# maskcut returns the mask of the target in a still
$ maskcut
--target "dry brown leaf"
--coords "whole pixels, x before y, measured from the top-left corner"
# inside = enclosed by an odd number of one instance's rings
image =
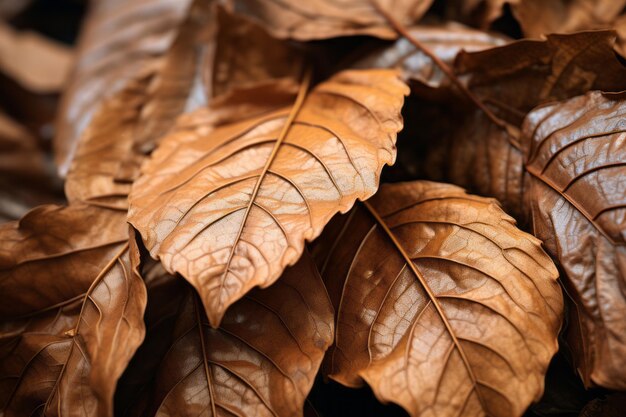
[[[406,38],[400,38],[391,45],[376,49],[353,65],[356,68],[396,68],[401,70],[405,80],[416,80],[432,88],[436,88],[449,82],[446,76],[436,64],[425,54],[419,50]],[[439,26],[416,26],[408,28],[410,34],[439,58],[448,65],[452,65],[458,53],[462,50],[472,52],[503,45],[508,42],[505,37],[490,34],[472,29],[457,23],[452,22]]]
[[[66,46],[33,32],[21,32],[13,29],[0,21],[0,71],[17,82],[26,89],[39,94],[58,93],[65,86],[73,61],[72,51]]]
[[[150,296],[147,317],[149,330],[145,345],[139,351],[120,386],[119,403],[123,409],[117,415],[197,416],[202,409],[211,415],[282,416],[301,416],[306,396],[311,388],[325,351],[332,342],[334,332],[332,307],[322,281],[309,255],[305,254],[296,265],[287,269],[279,281],[267,289],[252,291],[230,308],[218,329],[211,328],[195,291],[181,279],[167,274],[159,264],[153,264],[145,273]]]
[[[126,211],[128,207],[127,198],[132,182],[128,181],[118,181],[115,176],[119,171],[124,158],[133,157],[137,158],[142,154],[135,154],[133,147],[135,134],[143,105],[147,102],[147,89],[149,77],[132,81],[121,91],[104,102],[84,132],[77,149],[65,182],[65,194],[71,203],[83,202],[97,206]]]
[[[566,274],[567,287],[577,304],[575,322],[570,325],[570,339],[575,350],[578,370],[587,385],[595,384],[609,388],[622,390],[626,388],[626,248],[626,104],[620,96],[607,98],[598,92],[592,92],[565,102],[539,108],[528,115],[524,128],[524,141],[529,179],[525,188],[532,212],[534,234],[544,241],[547,249],[560,263]]]
[[[360,386],[366,381],[380,400],[398,403],[413,416],[521,416],[531,402],[540,399],[549,361],[556,352],[563,302],[556,268],[537,239],[515,228],[513,219],[503,212],[494,200],[469,195],[457,186],[421,181],[407,183],[385,184],[373,198],[339,219],[322,237],[315,256],[337,312],[335,345],[329,353],[326,370],[332,378],[348,386]]]
[[[493,106],[503,118],[517,125],[521,125],[524,115],[537,105],[557,100],[561,100],[582,94],[592,89],[607,91],[620,91],[626,89],[626,69],[617,59],[613,50],[616,37],[614,31],[591,31],[567,35],[549,35],[546,41],[530,40],[520,40],[504,46],[483,51],[466,53],[461,51],[457,60],[457,71],[469,76],[468,84],[472,91],[486,103]]]
[[[129,249],[128,228],[122,213],[81,205],[65,207],[43,206],[33,210],[18,222],[13,222],[0,226],[0,285],[4,300],[0,308],[0,373],[3,377],[0,383],[0,413],[7,417],[40,414],[58,416],[112,416],[115,384],[144,337],[143,313],[146,302],[145,286],[136,270],[139,254],[132,240]]]
[[[341,36],[370,35],[385,39],[393,39],[398,37],[395,31],[389,25],[385,17],[380,14],[374,3],[391,14],[394,18],[404,25],[409,26],[418,22],[432,4],[433,0],[410,0],[406,1],[384,0],[358,0],[354,1],[342,0],[311,0],[307,1],[295,0],[234,0],[234,10],[238,13],[245,15],[263,24],[268,31],[278,38],[290,38],[303,41],[332,38]]]
[[[66,175],[74,155],[79,138],[104,100],[123,89],[129,80],[152,72],[173,41],[176,31],[191,1],[187,0],[98,0],[91,2],[90,12],[81,32],[76,66],[71,77],[71,83],[64,93],[56,128],[57,132],[54,141],[54,147],[57,165],[62,176]]]
[[[143,169],[143,176],[134,183],[130,197],[129,220],[140,232],[153,257],[160,259],[170,273],[179,272],[198,289],[212,326],[217,326],[227,307],[255,286],[267,287],[278,278],[286,266],[294,263],[302,252],[305,240],[313,240],[337,211],[347,212],[356,199],[366,199],[376,192],[382,167],[395,161],[395,138],[402,125],[400,111],[408,89],[391,69],[390,70],[345,71],[318,85],[307,95],[303,88],[294,106],[214,129],[205,125],[176,132],[165,138]]]
[[[124,89],[104,102],[82,135],[64,187],[69,200],[127,210],[127,197],[131,184],[138,177],[140,164],[173,125],[179,115],[205,106],[213,101],[210,96],[216,93],[223,95],[216,104],[227,102],[216,111],[210,110],[217,125],[235,117],[239,118],[243,109],[233,101],[251,102],[264,111],[288,104],[295,94],[289,81],[301,67],[302,55],[285,43],[272,39],[257,26],[213,7],[213,1],[196,0],[192,4],[188,15],[172,45],[154,72],[130,81]],[[284,93],[278,103],[268,100],[264,94],[273,87]],[[273,50],[272,54],[258,54],[263,49]],[[252,71],[244,68],[252,63],[256,70]],[[216,51],[216,38],[223,43]],[[289,55],[290,60],[274,61]]]

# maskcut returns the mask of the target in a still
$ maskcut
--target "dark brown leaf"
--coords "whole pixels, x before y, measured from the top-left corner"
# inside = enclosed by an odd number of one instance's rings
[[[577,304],[573,312],[577,319],[570,327],[570,336],[575,350],[578,370],[587,385],[595,384],[614,389],[626,390],[626,256],[626,138],[626,103],[619,97],[604,97],[600,92],[592,92],[568,101],[539,108],[529,114],[524,126],[524,142],[529,179],[525,187],[532,214],[534,234],[544,241],[547,249],[559,262],[566,274],[567,287]]]
[[[196,293],[184,280],[167,274],[159,264],[153,264],[146,273],[150,296],[147,314],[149,329],[145,346],[140,349],[120,387],[120,401],[130,403],[120,415],[196,416],[204,412],[209,415],[284,416],[301,416],[306,397],[312,385],[325,351],[332,342],[334,329],[332,308],[322,281],[309,255],[305,254],[296,265],[287,269],[279,281],[267,289],[252,291],[228,310],[219,329],[211,328]]]
[[[328,357],[326,369],[332,378],[348,386],[360,386],[366,381],[380,400],[398,403],[413,416],[520,416],[531,402],[540,398],[549,361],[556,351],[563,304],[556,268],[535,238],[515,228],[513,219],[503,212],[494,200],[468,195],[456,186],[427,182],[384,184],[375,196],[338,220],[321,239],[316,256],[337,312],[335,345]]]
[[[379,12],[373,3],[377,2],[379,6],[390,13],[403,24],[408,26],[418,22],[432,4],[432,0],[410,0],[406,1],[382,0],[360,0],[352,1],[340,0],[311,0],[307,1],[293,0],[234,0],[234,8],[237,12],[250,17],[262,23],[270,33],[279,38],[291,38],[302,41],[331,38],[340,36],[369,35],[387,39],[397,38],[397,34],[388,24],[387,20]]]
[[[469,86],[485,103],[494,106],[503,119],[520,126],[525,114],[538,105],[552,101],[565,99],[582,94],[592,89],[607,91],[620,91],[626,89],[626,69],[617,59],[613,50],[615,39],[615,33],[611,31],[593,31],[566,35],[549,35],[546,40],[522,40],[503,46],[483,51],[467,53],[461,52],[457,60],[457,71],[469,75]]]
[[[179,272],[199,291],[212,326],[217,326],[227,307],[255,286],[267,287],[278,278],[286,266],[293,264],[303,251],[304,241],[314,239],[334,213],[348,211],[356,199],[366,199],[375,193],[383,165],[394,163],[396,133],[402,128],[401,109],[408,88],[391,69],[390,70],[345,71],[318,85],[307,95],[305,88],[301,89],[296,105],[217,128],[201,124],[194,129],[181,130],[166,137],[143,169],[143,176],[134,184],[130,197],[129,220],[140,232],[153,257],[160,259],[170,273]]]
[[[112,416],[114,391],[117,380],[143,339],[145,330],[142,319],[146,301],[145,287],[136,270],[139,254],[132,239],[129,248],[128,231],[123,214],[89,206],[42,206],[32,211],[19,221],[0,226],[0,285],[3,296],[0,314],[0,412],[5,417],[34,415],[75,416]]]

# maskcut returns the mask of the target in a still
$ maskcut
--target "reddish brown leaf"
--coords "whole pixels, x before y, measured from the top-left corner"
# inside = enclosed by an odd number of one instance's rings
[[[379,12],[375,6],[375,2],[382,8],[390,13],[399,21],[407,26],[416,23],[425,13],[432,4],[432,0],[412,0],[399,2],[390,0],[358,0],[354,1],[318,0],[310,0],[305,2],[297,0],[234,0],[234,7],[235,11],[252,18],[262,23],[270,33],[279,38],[292,38],[301,41],[332,38],[340,36],[369,35],[387,39],[397,38],[396,32],[390,28],[386,19]]]
[[[626,235],[626,132],[626,103],[619,97],[605,97],[597,91],[563,102],[539,108],[528,115],[524,128],[526,166],[530,177],[525,188],[532,212],[534,234],[544,241],[547,249],[560,263],[566,274],[568,287],[577,304],[574,312],[576,321],[570,325],[570,338],[573,342],[579,371],[586,383],[622,390],[626,389],[626,339]]]
[[[395,161],[395,138],[402,125],[400,112],[407,89],[393,70],[372,70],[368,71],[345,71],[318,85],[307,95],[305,88],[301,89],[296,105],[215,129],[201,124],[192,129],[178,131],[165,138],[143,170],[143,176],[134,184],[130,197],[129,220],[140,232],[153,257],[160,259],[170,273],[179,272],[199,291],[212,326],[217,326],[227,307],[255,286],[267,287],[278,278],[286,266],[294,263],[303,251],[304,241],[314,239],[334,213],[348,211],[356,199],[366,199],[376,192],[382,167]]]
[[[159,264],[153,264],[145,274],[148,281],[150,300],[147,313],[149,330],[145,346],[141,348],[120,388],[121,403],[130,402],[120,414],[129,415],[196,416],[202,410],[212,415],[281,416],[301,416],[306,396],[311,388],[325,351],[332,342],[334,329],[332,308],[322,281],[309,255],[305,254],[296,265],[287,269],[279,281],[268,289],[251,291],[228,310],[219,329],[211,329],[195,291],[181,279],[167,274]]]
[[[145,287],[135,268],[138,264],[138,252],[132,240],[129,248],[127,227],[123,214],[87,206],[42,206],[32,211],[19,221],[0,226],[0,283],[4,301],[0,310],[0,373],[3,377],[0,383],[0,413],[6,417],[27,415],[112,416],[114,390],[117,381],[144,336],[143,313],[146,301]]]
[[[560,327],[563,304],[556,268],[535,238],[515,228],[513,219],[506,215],[493,200],[469,195],[456,186],[427,182],[384,184],[375,196],[338,220],[317,249],[317,259],[337,312],[335,345],[328,358],[327,370],[332,378],[348,386],[360,386],[366,381],[380,400],[398,403],[412,415],[463,416],[485,415],[509,417],[522,415],[530,402],[538,400],[542,394],[545,374],[549,361],[557,349],[556,337]]]

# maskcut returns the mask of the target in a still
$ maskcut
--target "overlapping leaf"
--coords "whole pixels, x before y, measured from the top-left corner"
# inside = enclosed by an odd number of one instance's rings
[[[172,42],[178,25],[183,18],[191,0],[98,0],[92,2],[92,6],[80,37],[78,62],[73,75],[71,84],[64,93],[63,102],[56,128],[57,132],[54,142],[56,161],[63,176],[67,173],[74,155],[79,138],[104,99],[123,89],[129,80],[152,71],[151,67],[157,64]]]
[[[161,63],[154,71],[130,81],[124,89],[104,102],[83,134],[67,177],[65,189],[69,200],[127,210],[127,196],[133,181],[137,178],[140,165],[146,155],[150,153],[164,134],[173,126],[177,117],[184,113],[206,106],[212,95],[219,93],[228,104],[215,116],[216,124],[225,122],[230,116],[224,113],[237,113],[241,109],[232,103],[242,95],[248,96],[250,103],[260,87],[281,79],[280,90],[290,77],[296,77],[302,62],[302,55],[283,42],[272,39],[260,28],[240,18],[235,18],[208,0],[196,0],[192,4],[184,23]],[[266,111],[277,107],[276,103],[270,102],[263,106]],[[263,49],[271,49],[272,55],[258,53]],[[290,99],[292,92],[285,85],[284,90]],[[287,103],[281,95],[281,106]],[[249,44],[244,48],[238,45],[245,42]],[[245,69],[252,64],[255,70]]]
[[[153,257],[161,259],[168,272],[180,272],[199,292],[212,325],[217,326],[227,307],[255,286],[267,287],[278,278],[286,266],[294,263],[302,252],[305,239],[313,240],[335,213],[348,211],[356,199],[366,199],[376,191],[382,167],[395,161],[395,133],[403,127],[400,112],[407,89],[393,70],[371,70],[367,71],[345,71],[318,85],[305,97],[301,108],[286,108],[212,130],[202,123],[194,129],[178,131],[165,138],[143,170],[143,175],[133,186],[130,198],[129,220],[140,232]]]
[[[303,2],[298,0],[234,0],[235,11],[248,16],[260,22],[275,36],[281,38],[291,38],[304,41],[309,40],[333,38],[340,36],[369,35],[387,39],[397,38],[396,34],[378,8],[382,8],[403,24],[408,25],[416,23],[425,13],[432,4],[432,0],[411,0],[398,2],[391,0],[359,0],[355,1],[317,0]]]
[[[620,95],[604,97],[600,92],[592,92],[565,102],[539,108],[528,115],[524,128],[524,143],[527,161],[526,167],[530,177],[525,188],[532,213],[534,234],[543,240],[548,250],[560,263],[566,274],[568,286],[577,304],[573,323],[570,327],[570,339],[577,354],[577,368],[587,384],[596,384],[615,389],[626,389],[626,339],[626,156],[626,104]]]
[[[385,184],[373,198],[338,220],[316,249],[316,257],[336,310],[336,341],[327,363],[327,371],[331,377],[348,386],[358,386],[366,381],[379,399],[400,404],[412,415],[463,416],[485,415],[509,417],[522,415],[530,402],[539,399],[543,390],[543,378],[549,362],[556,350],[563,303],[555,266],[541,248],[539,241],[515,228],[513,219],[504,213],[493,200],[472,196],[455,186],[428,182]]]
[[[592,89],[607,91],[621,91],[626,89],[626,69],[616,57],[613,50],[616,34],[612,31],[590,31],[567,35],[549,35],[546,40],[520,40],[504,46],[476,52],[460,52],[456,67],[458,72],[469,76],[468,84],[477,96],[489,105],[494,107],[503,118],[512,123],[520,126],[526,113],[538,105],[552,101],[565,99],[582,94]]]
[[[391,45],[378,48],[353,64],[355,68],[397,68],[401,70],[405,80],[416,80],[432,88],[436,88],[449,81],[441,70],[423,51],[419,50],[406,38],[400,38]],[[470,52],[478,51],[504,45],[507,41],[505,37],[495,35],[475,30],[456,23],[449,23],[439,26],[414,26],[407,29],[411,35],[444,62],[449,65],[453,64],[457,54],[462,50]]]
[[[113,416],[112,402],[116,382],[143,338],[145,330],[142,319],[146,301],[145,287],[136,270],[139,255],[133,241],[129,247],[128,232],[123,213],[81,205],[67,207],[43,206],[33,210],[19,221],[0,225],[0,287],[4,298],[0,311],[0,411],[5,417],[31,415],[80,416]]]
[[[223,415],[269,416],[301,416],[305,401],[325,352],[333,338],[333,311],[322,281],[309,255],[305,254],[296,265],[287,269],[279,281],[268,289],[252,291],[230,308],[218,329],[211,328],[196,293],[184,280],[167,274],[159,264],[154,264],[145,272],[150,295],[147,317],[149,329],[145,346],[139,351],[121,385],[118,397],[120,408],[118,415],[196,416],[202,412],[212,416]]]

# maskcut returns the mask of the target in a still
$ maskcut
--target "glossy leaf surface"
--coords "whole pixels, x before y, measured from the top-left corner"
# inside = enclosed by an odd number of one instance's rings
[[[532,212],[534,234],[544,241],[547,249],[558,261],[565,271],[569,290],[577,304],[575,322],[571,324],[570,332],[577,355],[577,366],[585,382],[616,389],[626,389],[626,377],[623,371],[626,366],[626,235],[626,105],[620,95],[605,97],[598,92],[592,92],[565,102],[539,108],[528,115],[524,128],[527,165],[530,180],[525,188]]]

